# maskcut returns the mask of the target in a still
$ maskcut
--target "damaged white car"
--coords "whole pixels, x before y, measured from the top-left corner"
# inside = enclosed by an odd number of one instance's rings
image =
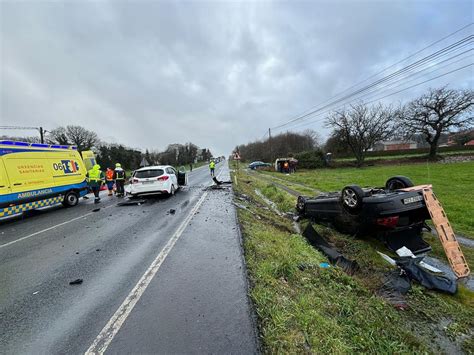
[[[182,186],[186,185],[187,181],[186,180],[187,177],[185,171],[177,171],[174,167],[167,165],[162,165],[158,166],[150,166],[141,168],[135,171],[130,179],[130,183],[127,187],[126,191],[129,196],[134,197],[141,195],[165,194],[171,196]]]

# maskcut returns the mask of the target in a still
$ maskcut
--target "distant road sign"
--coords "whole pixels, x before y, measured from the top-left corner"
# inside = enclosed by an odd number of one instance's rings
[[[240,153],[234,153],[234,155],[233,159],[236,160],[241,160],[241,158],[239,154]]]

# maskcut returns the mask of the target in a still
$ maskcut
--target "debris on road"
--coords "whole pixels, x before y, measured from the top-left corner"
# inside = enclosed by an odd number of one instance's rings
[[[79,285],[83,283],[83,279],[79,278],[74,280],[68,283],[71,285]]]
[[[173,215],[177,212],[176,211],[175,209],[170,209],[167,213],[168,216],[170,214]]]
[[[227,184],[232,184],[232,181],[228,180],[230,181],[220,181],[215,177],[213,177],[213,181],[218,185]]]
[[[100,211],[101,208],[99,207],[100,208],[96,208],[92,210],[92,212],[96,212]]]
[[[142,204],[146,203],[146,200],[142,199],[138,200],[131,199],[127,200],[117,203],[117,206],[127,206],[136,205],[140,206]]]

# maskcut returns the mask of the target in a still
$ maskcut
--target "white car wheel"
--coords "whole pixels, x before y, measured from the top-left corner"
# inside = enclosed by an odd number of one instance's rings
[[[174,185],[171,185],[170,191],[170,195],[173,196],[175,193],[175,189]]]

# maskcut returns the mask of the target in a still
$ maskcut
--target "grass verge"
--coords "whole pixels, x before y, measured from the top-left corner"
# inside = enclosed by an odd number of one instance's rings
[[[344,353],[367,352],[373,353],[454,352],[474,352],[472,333],[474,322],[473,294],[462,287],[455,297],[428,291],[415,285],[408,295],[409,311],[398,311],[376,293],[383,275],[390,267],[374,251],[382,248],[374,241],[356,240],[325,227],[316,226],[317,230],[334,244],[345,256],[357,260],[362,270],[351,278],[336,267],[321,268],[319,263],[327,261],[324,256],[310,246],[301,235],[294,233],[291,221],[274,213],[256,192],[260,191],[265,197],[271,200],[283,211],[292,211],[295,198],[268,183],[241,171],[234,186],[237,200],[242,207],[237,210],[243,233],[245,254],[251,287],[251,294],[259,319],[259,329],[264,353],[271,353]]]

